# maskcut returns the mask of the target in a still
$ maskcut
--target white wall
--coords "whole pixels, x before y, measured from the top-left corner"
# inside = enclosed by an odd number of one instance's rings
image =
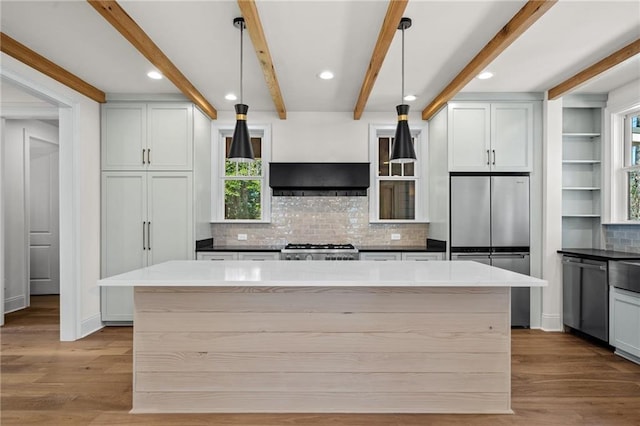
[[[542,278],[548,281],[548,287],[543,288],[542,299],[542,317],[541,328],[546,331],[561,331],[563,327],[561,312],[562,302],[562,270],[561,257],[557,252],[562,246],[562,121],[562,111],[563,101],[560,99],[551,101],[547,100],[543,101],[543,126],[544,130],[543,145],[543,188],[544,200],[543,209],[542,268]]]
[[[448,111],[446,106],[429,121],[429,163],[428,168],[430,192],[429,193],[429,217],[430,221],[429,230],[429,238],[432,238],[445,241],[449,241],[449,182],[448,159],[448,138],[447,129]]]
[[[2,176],[3,170],[4,147],[5,119],[0,117],[0,260],[0,285],[0,307],[0,326],[4,326],[4,311],[5,289],[5,274],[4,261],[5,257],[4,242],[5,235],[4,222],[4,212],[5,208],[4,195],[5,180]]]
[[[4,216],[6,221],[4,238],[5,254],[4,260],[5,276],[5,312],[9,312],[29,306],[28,293],[28,286],[29,274],[27,265],[28,229],[29,224],[25,220],[25,158],[24,131],[28,132],[30,136],[51,141],[58,141],[58,127],[35,120],[13,120],[7,119],[5,123],[3,142],[4,146],[4,156],[2,166],[2,178],[5,183],[5,204]]]
[[[210,222],[211,214],[211,149],[212,145],[211,132],[211,120],[198,109],[194,107],[194,128],[193,132],[194,138],[194,158],[193,169],[195,228],[195,241],[211,238],[211,226]]]
[[[14,83],[33,88],[51,101],[60,105],[60,235],[61,289],[61,340],[75,340],[102,327],[100,319],[100,293],[97,284],[100,272],[100,108],[98,103],[3,53],[0,57],[0,73]]]
[[[395,125],[397,121],[397,116],[394,109],[390,108],[389,113],[365,113],[360,120],[353,120],[353,112],[287,112],[287,120],[280,120],[275,113],[253,112],[249,111],[248,120],[249,125],[271,124],[272,134],[272,154],[271,161],[276,162],[369,162],[369,124],[378,124]],[[221,125],[235,123],[235,115],[231,112],[219,112],[218,119],[214,124]],[[409,118],[410,125],[424,126],[425,124],[421,119],[419,113],[412,113]]]

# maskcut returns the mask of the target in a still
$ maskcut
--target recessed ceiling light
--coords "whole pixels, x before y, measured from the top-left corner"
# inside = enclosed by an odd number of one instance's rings
[[[154,70],[149,72],[148,71],[147,75],[149,78],[158,80],[163,78],[162,74],[159,72]]]
[[[334,78],[334,73],[330,71],[326,70],[327,71],[324,71],[319,74],[318,73],[318,77],[324,80],[329,80]]]
[[[418,98],[414,95],[406,95],[404,98],[405,101],[414,101]]]
[[[225,94],[225,99],[230,101],[234,101],[237,100],[237,96],[235,94],[231,93],[230,93],[226,95]]]
[[[494,75],[492,72],[488,71],[484,71],[477,76],[477,78],[483,80],[492,78]]]

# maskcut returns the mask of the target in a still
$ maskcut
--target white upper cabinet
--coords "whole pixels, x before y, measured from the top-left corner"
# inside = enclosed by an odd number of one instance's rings
[[[191,104],[179,104],[173,103],[161,104],[148,104],[147,109],[148,128],[147,133],[147,160],[149,170],[192,170],[192,150],[193,108]]]
[[[501,103],[469,103],[450,103],[448,107],[449,159],[449,170],[465,172],[471,171],[486,172],[490,171],[509,172],[526,172],[532,170],[533,144],[533,104],[524,102],[518,103],[509,102]]]
[[[193,106],[188,103],[108,103],[102,106],[102,170],[170,170],[183,171],[192,169],[193,131]]]
[[[146,151],[147,129],[147,122],[146,105],[137,103],[117,104],[107,103],[102,106],[102,134],[101,138],[102,156],[102,170],[143,170],[143,155]]]
[[[492,157],[491,166],[493,171],[523,171],[521,172],[532,171],[533,143],[533,106],[529,103],[493,103],[491,107],[491,141]]]
[[[449,137],[449,171],[490,171],[490,131],[491,127],[490,118],[490,104],[486,103],[461,104],[453,103],[449,105],[448,133]]]

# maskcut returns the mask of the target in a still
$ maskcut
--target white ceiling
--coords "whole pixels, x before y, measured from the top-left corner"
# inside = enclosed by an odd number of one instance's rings
[[[387,1],[328,0],[324,1],[257,0],[258,9],[288,111],[353,111],[387,7]],[[581,1],[561,0],[488,67],[496,76],[490,80],[474,80],[464,88],[464,92],[543,92],[595,62],[640,37],[640,1]],[[153,66],[140,54],[85,1],[22,1],[0,0],[1,31],[109,94],[179,93],[169,80],[151,81],[145,75]],[[239,32],[232,24],[233,17],[241,16],[236,1],[151,1],[120,1],[122,6],[216,109],[231,111],[235,102],[224,100],[225,93],[239,92]],[[410,0],[404,15],[413,19],[413,26],[405,32],[406,92],[419,96],[411,108],[415,111],[422,110],[524,4],[525,0],[432,1]],[[366,107],[365,111],[390,111],[400,100],[400,34],[399,30],[390,48]],[[275,111],[249,37],[245,33],[244,100],[253,111]],[[636,56],[576,90],[582,93],[605,93],[640,77],[640,60]],[[330,68],[337,76],[331,81],[319,80],[316,74]]]

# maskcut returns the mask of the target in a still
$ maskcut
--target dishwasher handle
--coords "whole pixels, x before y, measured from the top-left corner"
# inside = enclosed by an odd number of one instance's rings
[[[608,270],[607,269],[605,265],[601,265],[589,264],[581,263],[569,260],[570,259],[563,259],[563,263],[566,265],[574,266],[579,268],[588,269],[594,269],[604,271]]]

